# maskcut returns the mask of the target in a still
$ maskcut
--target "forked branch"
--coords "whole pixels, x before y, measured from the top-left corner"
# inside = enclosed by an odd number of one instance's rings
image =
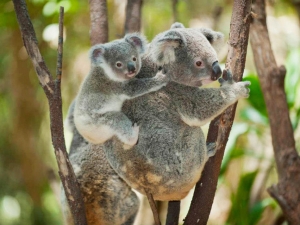
[[[50,109],[50,120],[52,143],[54,147],[55,154],[59,170],[59,174],[61,179],[74,221],[75,225],[86,225],[87,223],[85,213],[84,203],[81,194],[80,189],[71,165],[69,161],[65,145],[63,129],[62,104],[61,93],[61,89],[60,85],[62,72],[62,56],[63,50],[62,46],[63,40],[63,9],[60,10],[60,17],[59,26],[60,24],[57,70],[57,79],[53,80],[48,68],[42,57],[38,47],[38,43],[32,23],[28,13],[27,6],[24,0],[13,0],[14,6],[22,37],[24,45],[30,57],[38,77],[40,83],[43,88],[48,100]]]

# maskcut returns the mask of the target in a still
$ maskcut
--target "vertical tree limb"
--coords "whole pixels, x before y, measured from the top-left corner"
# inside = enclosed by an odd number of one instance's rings
[[[178,0],[172,0],[172,6],[173,18],[173,22],[178,22],[179,20],[177,7],[178,3]]]
[[[166,222],[166,225],[178,225],[179,219],[180,209],[180,205],[181,201],[169,201],[168,204],[168,210]]]
[[[104,43],[108,42],[108,26],[107,5],[107,1],[105,0],[89,0],[90,10],[90,17],[91,23],[90,34],[90,38],[91,44],[92,46],[96,44]]]
[[[278,184],[274,185],[268,189],[270,194],[280,205],[287,220],[293,225],[300,224],[300,158],[296,150],[293,130],[289,116],[289,111],[287,103],[286,96],[284,89],[284,80],[286,73],[285,67],[283,66],[278,67],[272,50],[266,22],[265,1],[263,0],[256,0],[253,5],[253,9],[257,16],[253,21],[251,26],[250,39],[254,57],[254,60],[261,85],[268,113],[270,124],[273,148],[279,180]]]
[[[143,0],[129,0],[127,1],[126,12],[125,26],[124,28],[125,34],[135,32],[139,32],[141,28],[141,14],[143,2]]]
[[[217,142],[217,151],[215,156],[210,158],[206,164],[200,180],[196,185],[194,194],[189,211],[184,224],[189,225],[195,224],[203,225],[207,224],[215,193],[222,160],[225,148],[235,115],[236,105],[238,104],[234,104],[226,109],[223,113],[212,121],[209,128],[207,139],[207,143],[213,142]],[[226,65],[226,68],[230,68],[234,77],[234,80],[241,81],[245,65],[248,41],[250,23],[251,13],[251,1],[247,0],[234,0],[233,9],[230,26],[230,30],[229,47]]]
[[[14,6],[24,45],[32,61],[40,83],[48,99],[50,110],[50,122],[52,142],[55,152],[56,159],[58,164],[59,173],[71,211],[76,225],[83,225],[87,224],[85,214],[84,204],[78,184],[67,154],[65,145],[63,129],[62,110],[62,104],[60,84],[60,80],[61,70],[58,74],[58,79],[54,81],[40,53],[37,40],[33,26],[28,13],[27,6],[24,0],[13,0]],[[59,46],[58,55],[62,57],[62,46]],[[61,63],[62,59],[58,59],[57,66],[61,68]],[[63,17],[61,13],[60,27],[63,23]],[[62,40],[59,44],[62,45]],[[61,37],[62,39],[62,32]]]

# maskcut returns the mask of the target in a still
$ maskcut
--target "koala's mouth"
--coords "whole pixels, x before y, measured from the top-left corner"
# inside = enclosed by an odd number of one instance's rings
[[[201,81],[202,85],[205,85],[210,83],[214,81],[210,78],[207,78],[199,80]]]
[[[136,75],[136,72],[127,72],[129,73],[125,73],[125,77],[132,78]]]

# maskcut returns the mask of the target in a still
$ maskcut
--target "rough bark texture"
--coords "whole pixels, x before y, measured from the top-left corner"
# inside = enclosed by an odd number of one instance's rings
[[[160,220],[159,215],[156,204],[153,198],[152,194],[145,190],[146,195],[150,206],[152,211],[155,224],[156,225],[161,225],[161,221]]]
[[[96,44],[105,43],[108,41],[108,27],[107,6],[107,1],[105,0],[89,0],[90,10],[90,17],[91,23],[90,34],[90,38],[91,44],[92,46]]]
[[[127,1],[126,12],[125,29],[125,34],[135,32],[140,32],[141,26],[141,13],[143,2],[143,0],[129,0]]]
[[[207,224],[216,189],[221,164],[225,148],[232,125],[235,113],[237,103],[228,108],[218,117],[213,120],[210,124],[209,130],[207,138],[207,143],[213,142],[217,142],[217,152],[215,156],[209,159],[209,160],[206,164],[200,180],[196,185],[194,194],[188,214],[185,220],[185,225],[191,225],[195,224],[203,225]],[[245,65],[249,32],[251,13],[251,1],[247,0],[234,0],[233,9],[231,20],[230,29],[229,47],[226,66],[227,69],[228,67],[232,72],[235,81],[241,81]]]
[[[13,0],[14,6],[21,32],[24,45],[32,61],[40,83],[43,88],[48,100],[50,108],[50,121],[52,141],[54,148],[59,170],[59,174],[63,185],[74,220],[76,225],[83,225],[87,224],[85,216],[84,204],[78,184],[67,154],[65,145],[63,129],[62,104],[60,84],[60,76],[58,73],[58,79],[53,80],[51,75],[40,53],[34,29],[29,16],[26,4],[24,0]],[[58,54],[63,54],[59,50]],[[59,61],[57,65],[61,65]]]
[[[288,222],[293,225],[300,224],[300,166],[300,159],[296,149],[293,131],[289,116],[289,112],[284,87],[284,80],[286,72],[285,67],[283,66],[278,67],[272,50],[267,28],[266,21],[265,4],[264,0],[256,0],[253,6],[253,11],[257,15],[251,26],[251,43],[256,67],[266,104],[270,123],[273,147],[279,180],[278,184],[272,186],[268,190],[272,197],[279,203]]]

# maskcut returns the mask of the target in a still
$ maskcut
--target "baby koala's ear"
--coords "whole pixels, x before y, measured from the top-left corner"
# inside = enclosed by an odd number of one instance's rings
[[[186,46],[186,40],[184,36],[178,31],[176,29],[172,29],[168,31],[165,34],[157,36],[151,45],[151,56],[152,58],[159,66],[171,63],[175,61],[175,49],[177,48]]]
[[[133,33],[125,35],[124,39],[133,46],[137,48],[139,53],[140,54],[144,54],[146,52],[147,46],[147,39],[142,35],[138,33]]]
[[[99,44],[92,46],[89,53],[91,61],[94,64],[98,64],[102,63],[104,58],[105,48],[103,44]]]
[[[224,36],[221,32],[217,32],[210,29],[204,28],[200,28],[200,31],[207,39],[216,51],[220,50],[220,49],[224,43]]]
[[[170,29],[184,28],[186,27],[181,23],[177,22],[176,22],[172,24]]]

